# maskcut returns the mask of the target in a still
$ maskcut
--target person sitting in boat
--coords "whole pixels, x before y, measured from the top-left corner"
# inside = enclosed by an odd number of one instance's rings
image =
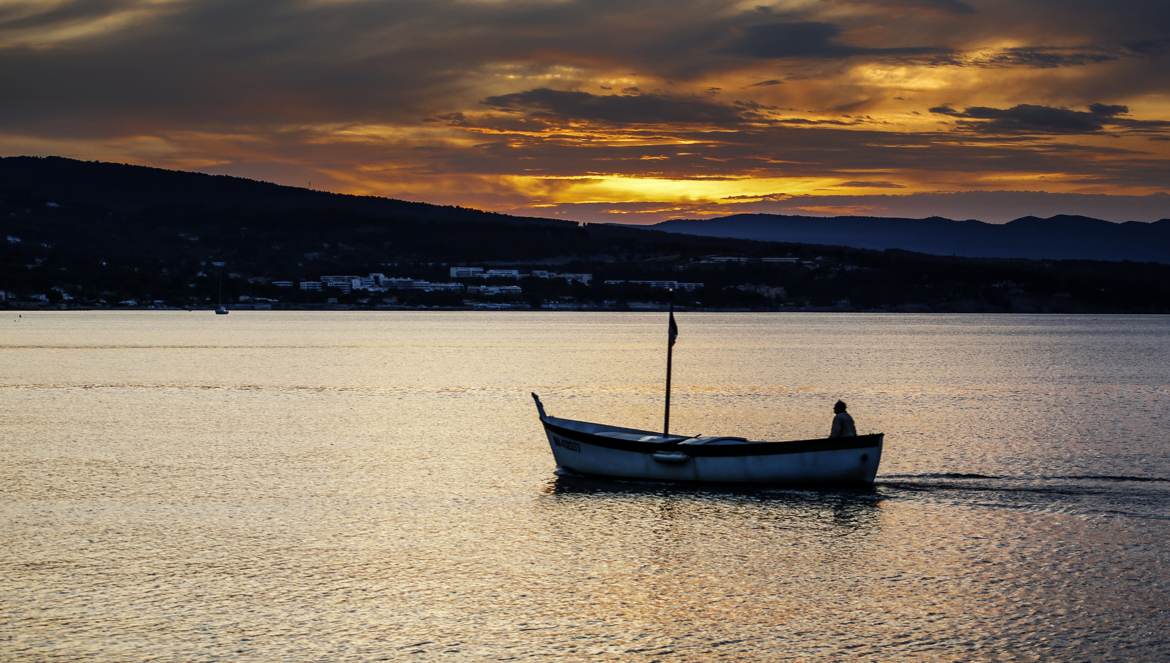
[[[846,412],[847,406],[843,401],[838,400],[833,407],[835,413],[829,438],[852,437],[856,436],[856,431],[854,422],[851,416]]]

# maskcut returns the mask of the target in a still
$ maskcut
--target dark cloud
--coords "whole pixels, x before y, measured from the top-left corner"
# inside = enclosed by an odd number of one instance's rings
[[[849,126],[863,124],[859,121],[841,120],[819,120],[803,118],[778,118],[771,121],[776,124],[800,125],[811,126],[822,126],[826,125],[839,126]]]
[[[1127,42],[1127,52],[1155,55],[1166,50],[1165,4],[1127,0],[1108,12],[1095,3],[1077,2],[1073,11],[1053,12],[1051,3],[982,2],[977,13],[966,3],[947,0],[894,0],[848,4],[850,13],[829,23],[814,4],[788,14],[740,11],[728,0],[578,0],[494,3],[418,0],[383,2],[284,0],[207,0],[159,4],[142,0],[61,0],[0,5],[0,126],[51,136],[100,136],[325,122],[407,122],[473,107],[480,98],[531,88],[534,80],[559,80],[561,89],[582,89],[597,72],[618,71],[668,80],[671,85],[713,79],[763,58],[774,60],[779,76],[760,82],[761,89],[788,77],[831,78],[835,61],[900,58],[944,62],[962,50],[965,35],[993,28],[1009,38],[1018,24],[1026,41],[1044,39],[1043,21],[1064,21],[1071,12],[1085,43]],[[1110,86],[1093,96],[1111,98],[1166,89],[1170,74],[1152,67],[1076,84]],[[20,39],[32,29],[85,25],[133,15],[127,24],[34,49]],[[1006,58],[1018,63],[1059,61],[1056,51],[1022,47]],[[874,102],[845,88],[821,108]],[[937,48],[913,43],[922,33],[941,43]],[[1091,57],[1061,52],[1065,62]],[[511,91],[504,85],[510,75],[518,80]],[[889,11],[899,11],[897,23],[889,22]],[[1107,27],[1099,37],[1091,33],[1099,24]],[[802,60],[784,72],[787,59]]]
[[[1087,65],[1108,62],[1119,59],[1124,54],[1116,50],[1084,50],[1050,47],[1018,47],[1003,50],[971,60],[969,64],[982,67],[1017,67],[1050,68]]]
[[[1128,113],[1130,109],[1126,105],[1093,103],[1084,111],[1031,104],[1021,104],[1005,109],[976,106],[959,111],[949,106],[932,107],[929,112],[961,119],[956,125],[962,130],[985,134],[1089,134],[1101,132],[1107,129],[1120,129],[1140,131],[1159,131],[1170,126],[1170,122],[1154,120],[1137,120],[1119,117]]]
[[[500,207],[524,196],[505,182],[517,174],[563,182],[592,173],[679,179],[824,178],[856,185],[962,188],[1024,173],[1038,175],[1034,183],[1164,191],[1170,179],[1169,124],[1148,118],[1170,85],[1170,5],[1164,0],[831,0],[783,4],[784,10],[754,11],[733,0],[515,0],[507,2],[452,0],[181,0],[0,0],[0,153],[45,151],[179,167],[187,165],[302,184],[308,179],[344,190],[385,191],[408,197]],[[983,66],[996,99],[1026,99],[1033,103],[1000,109],[962,72],[922,65]],[[951,119],[958,131],[926,131],[906,122],[910,102]],[[1120,138],[1108,141],[1081,139],[1102,134]],[[987,45],[1019,45],[989,52]],[[871,117],[843,117],[860,109]]]
[[[1131,52],[1138,55],[1155,56],[1162,55],[1170,52],[1170,36],[1165,36],[1161,37],[1134,41],[1125,44],[1125,48]]]
[[[906,188],[905,186],[897,183],[885,181],[875,181],[854,180],[843,182],[838,186],[845,187],[868,188],[875,188],[898,189]]]
[[[676,179],[736,178],[829,178],[854,181],[860,173],[871,173],[875,180],[894,182],[933,176],[943,186],[960,188],[976,177],[993,179],[997,173],[1035,172],[1099,183],[1103,186],[1164,186],[1170,179],[1170,162],[1117,147],[1090,146],[1052,140],[1039,143],[1028,136],[988,136],[942,132],[907,132],[824,126],[792,126],[775,124],[763,126],[741,125],[738,130],[711,132],[695,126],[623,128],[620,140],[579,142],[553,132],[545,136],[516,135],[488,137],[473,150],[437,147],[413,149],[412,155],[432,172],[468,172],[506,175],[521,170],[528,175],[554,178],[601,172],[630,177],[658,177]]]
[[[1089,105],[1089,110],[1092,114],[1103,117],[1112,117],[1117,115],[1129,113],[1129,109],[1126,105],[1093,103]]]
[[[756,58],[780,59],[787,58],[845,58],[859,56],[908,56],[941,55],[949,53],[949,49],[933,47],[900,47],[872,48],[848,45],[838,41],[842,30],[832,23],[806,21],[775,22],[749,26],[731,43],[722,50],[727,53]]]
[[[171,128],[246,127],[278,123],[414,121],[439,113],[465,109],[512,81],[561,80],[563,88],[608,70],[688,78],[713,68],[710,51],[745,19],[739,12],[728,13],[722,0],[647,0],[632,6],[617,0],[486,3],[449,0],[401,0],[393,2],[282,0],[205,0],[158,5],[167,9],[146,12],[146,2],[61,0],[52,17],[38,14],[38,21],[61,25],[66,15],[99,19],[134,16],[126,25],[36,48],[0,30],[0,87],[4,92],[0,123],[55,135],[115,135]],[[7,20],[32,21],[25,11]]]
[[[40,3],[17,3],[0,7],[0,34],[21,30],[52,28],[59,28],[80,23],[102,19],[131,10],[140,10],[151,9],[150,5],[142,0],[88,0],[84,2]]]
[[[1101,64],[1129,58],[1155,58],[1170,51],[1170,38],[1156,38],[1104,46],[1050,46],[1038,45],[1007,48],[988,53],[980,52],[973,55],[955,52],[948,57],[938,59],[935,63],[957,66],[972,66],[986,68],[1005,68],[1014,67],[1043,69]]]
[[[538,118],[547,117],[565,120],[580,120],[613,124],[649,124],[672,123],[725,124],[739,122],[740,116],[734,108],[699,98],[651,94],[597,95],[576,91],[564,91],[540,88],[523,92],[487,97],[483,103],[496,109],[528,113]]]
[[[928,7],[934,7],[958,14],[972,14],[976,11],[974,7],[968,3],[961,0],[909,0],[910,4]]]
[[[855,8],[859,7],[865,9],[881,11],[895,10],[930,11],[961,15],[973,14],[977,11],[972,5],[961,0],[829,0],[836,4],[845,5]]]
[[[722,197],[720,200],[727,201],[780,201],[792,198],[791,194],[780,192],[774,192],[761,195],[735,195]]]

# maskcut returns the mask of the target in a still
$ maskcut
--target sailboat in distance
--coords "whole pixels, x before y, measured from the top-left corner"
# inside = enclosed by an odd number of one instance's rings
[[[869,485],[873,483],[879,465],[884,439],[883,433],[844,437],[785,441],[751,441],[741,437],[670,435],[669,430],[670,388],[672,353],[678,334],[672,303],[668,321],[668,349],[664,424],[662,433],[549,416],[536,392],[532,395],[559,472],[618,479],[713,483],[786,485],[837,484]]]

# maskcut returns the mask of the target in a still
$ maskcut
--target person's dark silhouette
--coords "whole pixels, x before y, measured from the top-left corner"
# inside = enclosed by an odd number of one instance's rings
[[[851,416],[846,411],[847,406],[843,401],[838,400],[833,407],[835,414],[831,429],[830,438],[846,437],[856,436],[856,430],[854,422]]]

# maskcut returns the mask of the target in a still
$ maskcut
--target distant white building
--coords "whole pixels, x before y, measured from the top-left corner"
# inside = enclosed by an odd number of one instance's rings
[[[519,270],[513,269],[491,269],[483,273],[484,278],[508,279],[517,280],[520,278],[520,274]]]
[[[630,280],[628,284],[637,286],[648,287],[658,289],[678,289],[678,282],[671,280]]]
[[[593,275],[589,273],[562,273],[557,276],[571,283],[576,282],[585,285],[591,284]]]
[[[324,287],[338,289],[347,294],[353,290],[353,283],[355,279],[362,278],[356,275],[326,275],[319,278]]]
[[[449,282],[429,282],[431,281],[399,277],[386,277],[383,282],[384,289],[389,290],[405,290],[429,292],[462,292],[465,287],[463,283]]]
[[[482,278],[484,274],[484,269],[480,267],[452,266],[449,270],[449,274],[450,278]]]
[[[485,285],[483,286],[471,286],[467,288],[468,292],[487,296],[510,295],[518,295],[522,294],[522,290],[520,286],[511,285],[503,286],[495,286]]]
[[[571,283],[575,282],[585,285],[589,285],[593,278],[592,274],[586,273],[560,273],[543,270],[533,270],[530,274],[530,278],[549,279],[560,279]]]
[[[419,281],[417,289],[421,289],[425,292],[462,292],[465,288],[464,284],[451,282],[437,282]]]
[[[351,280],[351,289],[355,291],[371,291],[376,289],[381,290],[381,289],[373,277],[356,277]]]
[[[707,256],[701,260],[702,263],[711,264],[725,264],[746,263],[750,261],[750,258],[741,256]]]
[[[658,289],[667,289],[687,291],[693,291],[704,288],[704,283],[688,282],[682,282],[671,280],[606,280],[604,285],[625,285]]]
[[[399,290],[412,289],[416,281],[415,279],[400,277],[395,277],[384,277],[382,281],[382,286],[391,290]]]
[[[302,281],[298,283],[301,291],[311,291],[318,292],[323,289],[323,285],[321,281]]]

